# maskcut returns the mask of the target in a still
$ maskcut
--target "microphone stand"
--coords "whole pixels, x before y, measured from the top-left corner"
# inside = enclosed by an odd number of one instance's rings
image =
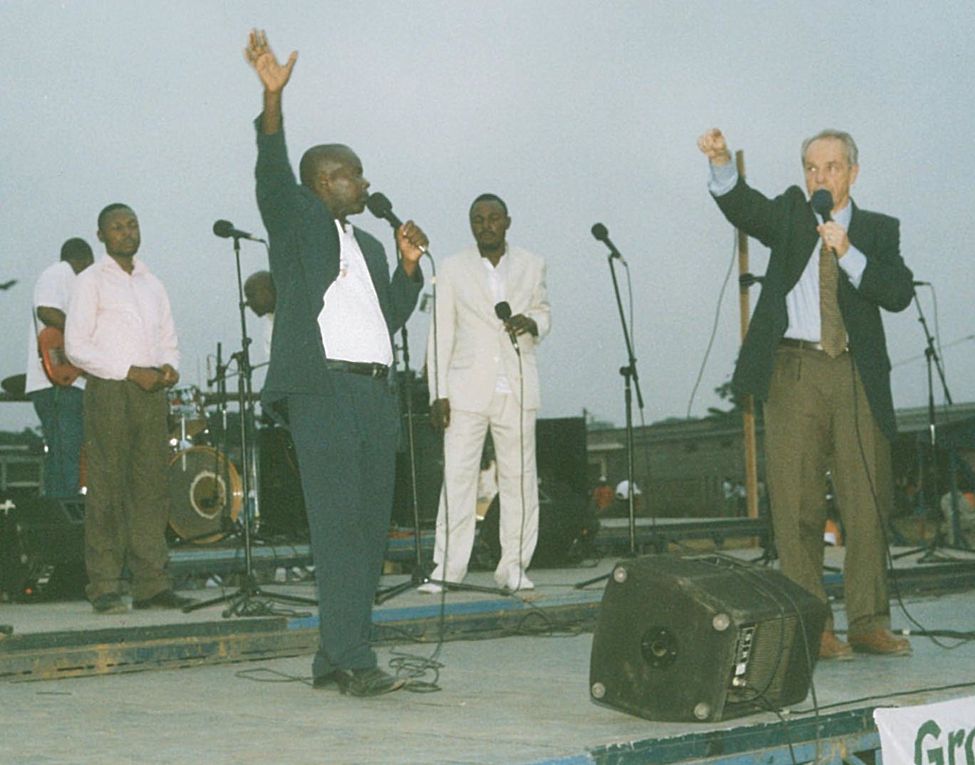
[[[374,598],[376,605],[381,604],[404,592],[429,582],[430,569],[423,559],[421,540],[421,530],[418,503],[417,471],[412,381],[413,376],[410,366],[410,357],[408,331],[405,322],[400,331],[403,372],[401,391],[406,403],[407,443],[409,461],[410,493],[414,535],[414,558],[410,579],[405,582],[377,591]]]
[[[409,580],[378,591],[373,598],[376,605],[381,604],[405,592],[431,582],[445,589],[484,592],[499,594],[499,589],[466,584],[432,580],[429,575],[432,570],[423,560],[418,500],[418,495],[412,385],[412,374],[409,361],[410,357],[407,326],[405,322],[400,331],[404,378],[403,390],[406,401],[406,413],[408,444],[410,467],[410,481],[412,512],[414,528],[414,551],[415,559]],[[401,260],[398,242],[396,243],[397,256]],[[389,221],[395,230],[398,226]],[[431,261],[433,256],[426,252]]]
[[[233,237],[238,293],[238,304],[241,332],[241,349],[231,356],[236,360],[238,372],[237,376],[241,447],[241,476],[244,501],[242,526],[245,569],[240,575],[240,584],[237,592],[194,603],[182,609],[186,613],[220,603],[228,603],[222,614],[225,619],[231,616],[265,616],[279,613],[269,604],[273,602],[295,605],[317,605],[317,599],[264,591],[258,586],[253,568],[251,519],[258,516],[258,498],[257,474],[251,470],[255,462],[251,440],[254,424],[254,413],[252,395],[252,370],[249,353],[249,347],[252,341],[247,333],[246,320],[246,301],[244,296],[240,254],[240,236],[236,232]]]
[[[632,408],[632,392],[635,387],[639,409],[644,409],[644,402],[640,388],[635,357],[621,297],[618,280],[614,265],[617,255],[613,246],[607,258],[610,271],[628,359],[627,365],[620,368],[619,372],[624,379],[625,423],[626,436],[627,464],[629,542],[628,557],[636,557],[637,553],[635,512],[634,438]],[[574,584],[574,589],[581,589],[598,582],[607,580],[612,574],[606,574]],[[655,529],[652,533],[652,540],[656,547]]]
[[[928,441],[927,449],[929,465],[927,475],[931,476],[932,490],[929,494],[925,489],[923,460],[919,460],[922,467],[919,473],[921,480],[921,500],[926,512],[928,498],[932,497],[936,508],[940,511],[940,502],[937,472],[938,439],[934,395],[933,369],[937,370],[946,404],[952,407],[953,401],[947,385],[945,373],[936,349],[934,339],[930,331],[915,289],[912,296],[918,313],[918,320],[924,332],[926,345],[925,352],[927,389]],[[917,563],[938,563],[956,561],[952,557],[939,554],[937,549],[944,547],[940,520],[934,535],[929,543],[898,554],[892,557],[896,559],[920,552],[924,553],[918,558]],[[957,505],[953,508],[952,519],[957,535]]]

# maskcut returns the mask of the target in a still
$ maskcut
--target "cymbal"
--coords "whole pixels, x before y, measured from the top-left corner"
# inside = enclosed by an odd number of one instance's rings
[[[0,383],[0,387],[6,395],[0,400],[11,401],[28,401],[25,391],[26,383],[26,374],[17,374],[4,378]]]
[[[205,406],[217,405],[227,403],[237,403],[239,400],[239,396],[236,392],[224,394],[223,395],[218,392],[205,392],[203,395],[203,402]],[[253,402],[260,402],[260,392],[252,392],[247,400]]]

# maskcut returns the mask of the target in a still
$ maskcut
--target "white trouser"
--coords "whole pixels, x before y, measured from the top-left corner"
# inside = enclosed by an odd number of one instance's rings
[[[535,549],[538,533],[538,489],[535,448],[535,410],[521,411],[515,395],[495,393],[487,411],[478,413],[451,409],[449,425],[444,434],[444,482],[438,511],[434,557],[436,566],[431,579],[460,582],[466,575],[475,535],[477,487],[484,442],[489,427],[491,432],[497,461],[500,502],[500,533],[501,557],[494,576],[499,581],[506,581],[508,573],[528,567]]]

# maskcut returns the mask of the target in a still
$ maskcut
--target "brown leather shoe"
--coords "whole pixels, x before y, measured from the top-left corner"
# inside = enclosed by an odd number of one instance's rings
[[[877,629],[866,632],[849,635],[849,643],[854,651],[873,654],[895,656],[906,656],[912,653],[911,646],[908,639],[896,636],[887,629]]]
[[[838,638],[833,630],[824,630],[821,637],[819,652],[819,660],[849,660],[853,659],[853,650],[850,645]]]

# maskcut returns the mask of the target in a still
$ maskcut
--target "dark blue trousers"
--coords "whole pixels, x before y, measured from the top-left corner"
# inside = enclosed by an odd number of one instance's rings
[[[288,397],[288,416],[299,465],[309,525],[319,603],[320,645],[312,664],[315,678],[337,669],[366,669],[376,666],[377,660],[369,642],[373,601],[381,574],[390,519],[395,475],[395,459],[400,433],[398,400],[388,381],[342,372],[333,372],[332,392],[327,395],[294,395]]]
[[[28,395],[40,420],[47,449],[44,467],[44,491],[46,495],[58,497],[76,495],[79,491],[80,454],[84,438],[83,425],[83,390],[73,386],[65,387],[56,386],[32,392]]]

